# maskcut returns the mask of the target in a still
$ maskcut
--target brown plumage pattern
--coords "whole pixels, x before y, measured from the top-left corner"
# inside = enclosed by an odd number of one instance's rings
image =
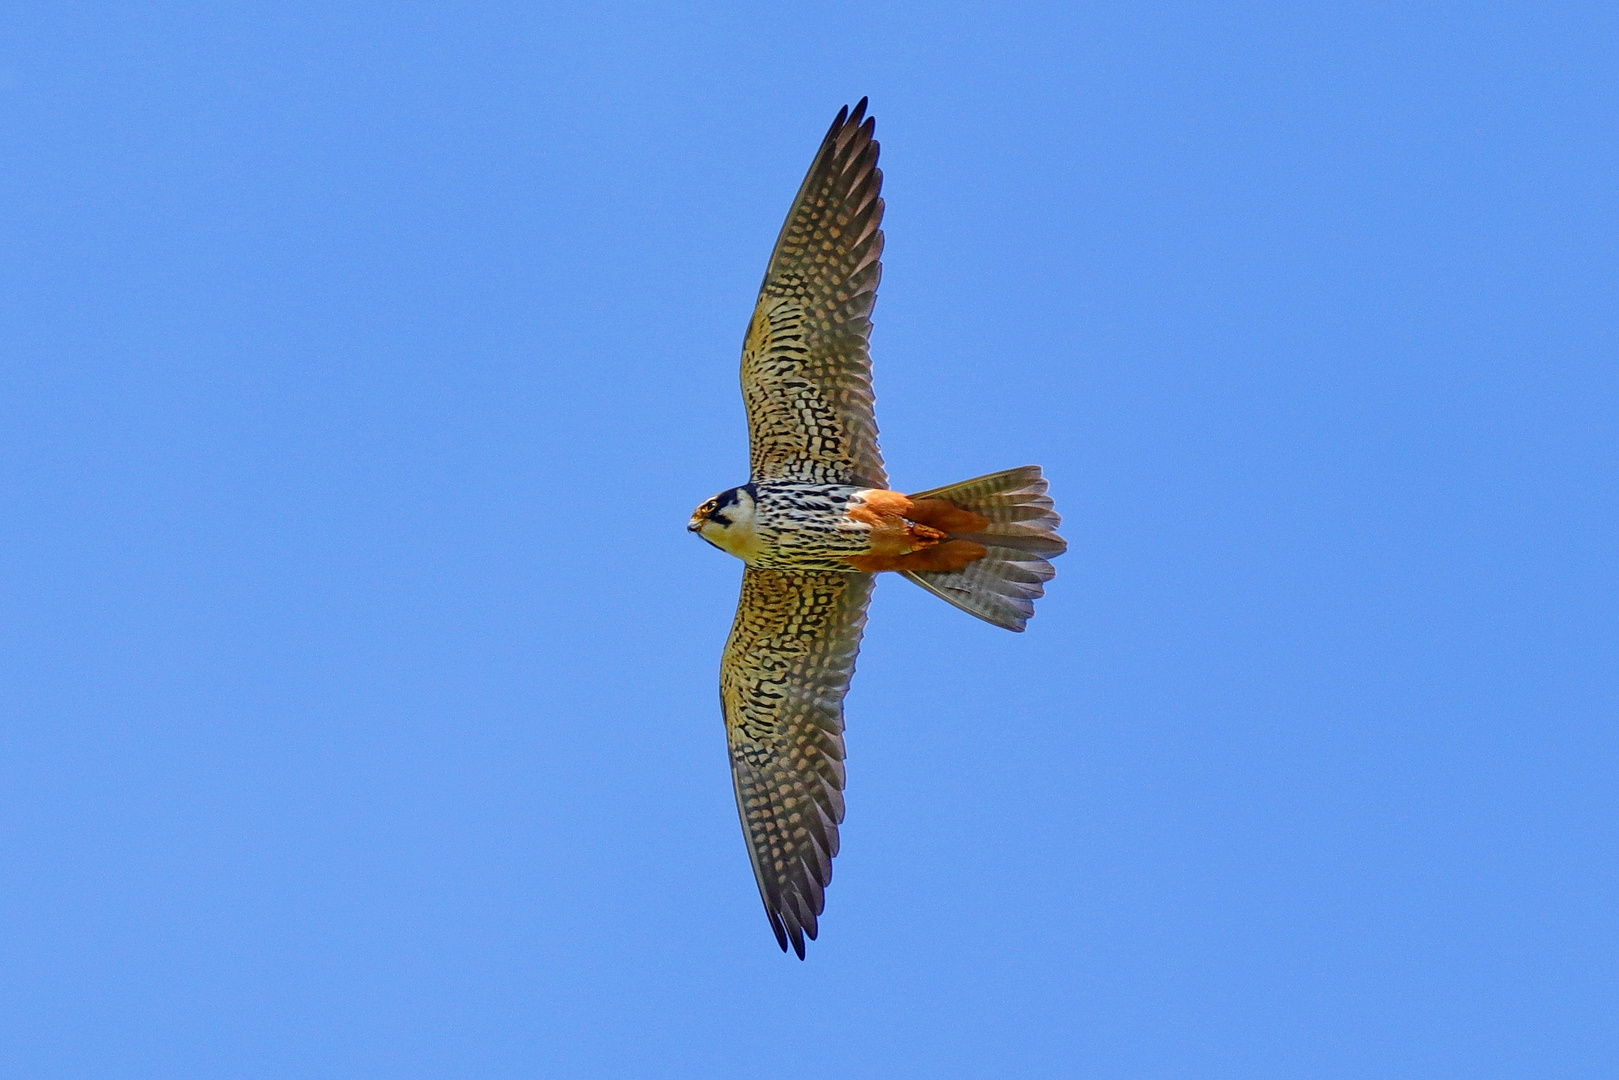
[[[852,112],[842,109],[828,131],[789,213],[774,250],[744,344],[741,378],[750,431],[752,479],[776,478],[887,488],[887,476],[878,446],[868,344],[883,249],[881,181],[873,119],[865,117],[864,98]]]
[[[721,696],[738,805],[759,890],[779,945],[803,958],[806,938],[815,939],[844,815],[843,700],[852,677],[873,580],[871,575],[822,571],[790,572],[749,567],[745,572],[737,615],[722,658]]]
[[[868,344],[883,249],[880,148],[863,98],[853,110],[842,109],[830,127],[792,205],[771,256],[744,345],[740,379],[749,422],[752,478],[888,486],[878,443]],[[737,615],[722,661],[722,697],[738,805],[759,890],[778,943],[803,958],[805,938],[815,939],[844,812],[843,700],[852,676],[873,579],[869,574],[777,571],[747,568]]]
[[[868,343],[883,251],[880,149],[864,101],[839,113],[816,154],[774,248],[744,343],[740,377],[750,430],[751,479],[699,505],[687,528],[746,563],[738,612],[722,658],[721,696],[738,807],[760,894],[777,942],[802,958],[817,933],[844,816],[843,701],[851,681],[875,573],[895,570],[978,618],[1021,631],[1064,545],[1040,469],[1027,467],[909,496],[890,490],[878,442]]]

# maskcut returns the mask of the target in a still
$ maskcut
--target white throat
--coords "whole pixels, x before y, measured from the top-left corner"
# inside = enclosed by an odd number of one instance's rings
[[[750,561],[758,552],[754,500],[744,489],[737,492],[737,501],[716,509],[711,517],[703,523],[699,531],[701,536],[724,551],[745,561]],[[724,518],[724,523],[714,519]]]

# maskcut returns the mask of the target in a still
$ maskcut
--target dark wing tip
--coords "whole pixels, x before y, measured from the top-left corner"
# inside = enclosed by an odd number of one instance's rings
[[[818,935],[818,927],[813,916],[805,923],[803,912],[794,912],[794,904],[780,901],[774,904],[766,899],[765,910],[778,945],[783,952],[793,951],[801,961],[806,957],[806,940],[814,941]]]
[[[779,947],[783,952],[787,951],[789,946],[787,934],[780,916],[767,902],[766,912]]]

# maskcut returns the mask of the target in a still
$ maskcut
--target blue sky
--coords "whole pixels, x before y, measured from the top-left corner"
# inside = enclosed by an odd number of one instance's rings
[[[0,27],[0,954],[0,1072],[33,1078],[874,1077],[1594,1077],[1615,1059],[1615,691],[1615,9],[1602,4],[612,4],[282,3],[11,6]],[[999,632],[894,579],[880,584],[849,705],[849,812],[821,938],[804,964],[777,952],[752,883],[729,788],[715,677],[741,568],[684,531],[695,503],[746,478],[738,348],[771,241],[836,108],[870,94],[886,171],[888,255],[873,339],[880,421],[895,486],[914,490],[1032,461],[1046,466],[1072,546],[1027,635]]]

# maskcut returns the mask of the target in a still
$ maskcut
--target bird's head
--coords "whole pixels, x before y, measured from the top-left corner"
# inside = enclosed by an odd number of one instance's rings
[[[756,547],[754,512],[755,508],[755,494],[751,483],[725,491],[706,501],[695,510],[687,528],[721,550],[746,560]]]

